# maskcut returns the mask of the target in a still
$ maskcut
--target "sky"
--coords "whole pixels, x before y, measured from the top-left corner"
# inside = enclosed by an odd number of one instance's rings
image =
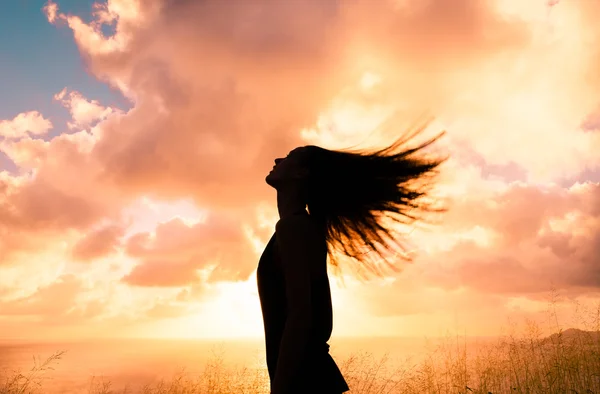
[[[596,23],[600,2],[590,0],[434,0],[419,2],[380,0],[278,2],[163,0],[54,1],[10,0],[0,6],[0,220],[0,332],[3,338],[44,340],[110,337],[159,337],[186,338],[261,337],[263,331],[255,277],[258,259],[278,220],[274,191],[263,182],[274,161],[298,145],[315,144],[331,149],[380,147],[399,137],[424,113],[433,117],[422,138],[447,131],[434,149],[447,156],[434,193],[446,202],[449,210],[432,223],[405,230],[417,257],[398,272],[363,284],[344,271],[343,282],[331,275],[335,336],[437,336],[452,330],[468,335],[499,335],[513,322],[546,321],[551,306],[563,327],[584,327],[600,304],[600,26]]]

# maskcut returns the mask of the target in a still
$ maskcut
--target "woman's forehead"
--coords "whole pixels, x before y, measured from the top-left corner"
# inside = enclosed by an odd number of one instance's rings
[[[298,147],[296,148],[295,148],[288,152],[287,156],[289,157],[290,156],[294,154],[297,154],[302,152],[302,148],[304,147]]]
[[[300,153],[305,152],[309,150],[309,146],[301,146],[293,149],[287,154],[290,155],[293,153]]]
[[[302,146],[295,148],[290,151],[286,157],[287,158],[294,157],[294,160],[298,159],[299,160],[303,160],[307,158],[311,153],[313,150],[314,146],[313,146],[307,145],[309,146]]]

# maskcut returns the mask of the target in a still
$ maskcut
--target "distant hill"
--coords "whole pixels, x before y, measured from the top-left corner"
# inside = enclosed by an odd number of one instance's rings
[[[574,340],[581,340],[587,342],[596,342],[600,341],[600,331],[587,331],[573,328],[569,328],[559,333],[552,334],[548,337],[544,338],[544,342],[546,341],[555,342],[559,340],[566,342],[570,342]]]

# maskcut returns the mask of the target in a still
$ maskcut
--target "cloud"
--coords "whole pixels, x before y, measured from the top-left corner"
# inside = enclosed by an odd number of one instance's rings
[[[464,1],[450,5],[436,0],[418,6],[406,4],[396,7],[388,1],[343,3],[325,2],[301,4],[283,3],[274,7],[259,2],[237,3],[179,1],[135,3],[129,9],[114,1],[97,8],[97,20],[89,25],[74,20],[69,26],[93,74],[121,89],[136,102],[135,108],[124,116],[105,121],[90,155],[102,168],[102,178],[133,197],[147,192],[165,200],[191,194],[200,206],[244,210],[262,200],[273,198],[268,187],[255,180],[264,178],[272,158],[303,142],[299,130],[314,123],[333,97],[346,86],[361,78],[369,68],[383,76],[375,99],[415,109],[423,105],[449,112],[478,114],[486,123],[459,123],[455,128],[453,143],[462,138],[474,139],[477,152],[493,165],[501,166],[511,159],[524,173],[557,171],[546,155],[531,155],[527,149],[538,137],[541,129],[534,129],[526,144],[515,144],[522,135],[515,101],[525,86],[527,93],[555,97],[539,91],[538,81],[554,78],[551,69],[538,70],[539,62],[525,63],[524,69],[510,70],[506,76],[510,84],[491,84],[514,57],[528,61],[548,43],[537,43],[526,19],[500,13],[490,2]],[[590,141],[577,135],[569,139],[553,132],[552,149],[563,155],[563,171],[571,173],[581,170],[583,159],[592,160]],[[509,115],[516,119],[508,135],[495,117]],[[103,22],[114,24],[115,34],[106,38],[96,25]],[[111,49],[97,49],[113,42],[127,43]],[[540,75],[530,86],[522,81],[531,75]],[[495,148],[499,142],[507,147],[498,155]],[[468,83],[481,76],[482,84]],[[486,105],[495,98],[499,105]],[[567,120],[553,128],[567,126]],[[244,200],[237,198],[244,189]],[[548,111],[555,103],[548,101]]]
[[[475,66],[485,54],[500,53],[522,47],[528,38],[524,23],[517,21],[506,22],[484,3],[473,1],[460,2],[456,7],[446,7],[444,2],[433,2],[423,7],[402,7],[397,9],[388,1],[343,3],[328,1],[304,4],[284,2],[275,6],[266,3],[229,2],[153,1],[142,6],[134,2],[130,10],[109,2],[98,14],[98,23],[105,20],[115,24],[115,35],[105,38],[94,24],[86,25],[69,16],[69,24],[92,72],[122,90],[136,101],[136,109],[118,122],[106,122],[92,155],[105,165],[106,176],[118,187],[131,193],[151,192],[164,199],[191,193],[199,204],[239,209],[270,197],[268,187],[254,180],[263,178],[273,158],[302,143],[298,130],[312,124],[331,98],[350,82],[361,78],[365,68],[383,64],[388,89],[392,90],[412,80],[416,84],[429,81],[421,93],[433,88],[422,100],[431,100],[442,92],[434,83],[448,73]],[[422,69],[424,63],[443,72],[415,80],[414,69]],[[410,82],[410,99],[418,101]],[[239,190],[244,190],[245,200],[238,200]],[[124,139],[120,145],[112,144],[115,138]],[[370,47],[367,55],[356,52]],[[370,22],[383,17],[375,27]],[[369,56],[376,60],[363,63]],[[124,43],[110,49],[115,42]]]
[[[93,134],[85,132],[70,134],[62,134],[47,141],[38,139],[24,138],[18,141],[5,142],[3,146],[11,159],[20,166],[19,171],[23,175],[11,175],[5,172],[0,180],[0,232],[3,236],[0,247],[4,258],[0,260],[0,264],[10,264],[15,253],[43,252],[47,246],[70,238],[72,230],[85,231],[92,228],[103,220],[118,220],[123,199],[119,195],[119,190],[102,187],[97,175],[98,167],[85,158],[88,153],[85,149],[93,138]],[[72,160],[86,162],[85,165],[71,166]]]
[[[555,176],[556,172],[575,173],[594,162],[591,139],[566,132],[575,115],[568,113],[574,106],[559,99],[582,95],[581,112],[587,107],[589,92],[575,74],[590,65],[568,37],[556,35],[547,40],[537,40],[532,21],[540,9],[526,10],[525,17],[498,8],[493,2],[465,1],[452,3],[432,1],[417,6],[402,2],[400,8],[387,1],[342,3],[324,2],[300,4],[287,2],[273,7],[260,2],[238,3],[174,1],[138,3],[110,2],[96,8],[97,21],[87,25],[73,16],[69,25],[91,71],[135,100],[135,108],[122,116],[112,117],[101,123],[90,155],[71,158],[84,171],[90,161],[99,167],[104,190],[117,189],[134,197],[148,193],[165,200],[191,194],[199,205],[242,210],[273,196],[267,186],[255,180],[263,178],[272,158],[303,142],[299,130],[314,123],[336,94],[361,77],[366,69],[382,76],[374,101],[407,107],[405,117],[422,105],[435,107],[451,123],[452,149],[464,138],[488,164],[499,166],[511,161],[527,176],[536,173]],[[523,117],[532,111],[519,111],[523,104],[541,102],[539,114],[552,112],[560,120],[536,118],[540,125],[532,125]],[[570,69],[555,70],[544,66],[557,56],[578,59]],[[552,132],[543,136],[553,154],[532,154],[530,149],[548,129]],[[97,27],[100,22],[115,24],[115,35],[106,38]],[[276,14],[282,23],[260,23]],[[574,19],[566,19],[565,27],[578,29]],[[517,58],[522,67],[506,68]],[[111,49],[112,42],[127,43]],[[552,157],[560,154],[560,167]],[[501,74],[504,82],[495,84]],[[245,199],[237,198],[243,189]],[[562,92],[550,95],[546,90]]]
[[[48,326],[64,326],[81,324],[83,322],[90,322],[106,313],[108,309],[107,303],[101,299],[87,300],[82,296],[88,290],[85,285],[76,275],[67,274],[57,278],[53,283],[41,287],[31,295],[0,303],[0,316],[9,321],[31,321],[32,319],[38,323],[42,323]]]
[[[67,276],[57,278],[55,282],[47,286],[43,287],[32,295],[15,300],[5,304],[2,308],[2,313],[4,316],[13,314],[26,315],[35,315],[42,314],[49,316],[65,314],[72,306],[75,298],[83,288],[80,280],[75,275],[65,275]]]
[[[581,128],[587,131],[599,131],[600,129],[600,107],[599,109],[587,116],[583,123],[582,124]]]
[[[131,273],[127,275],[123,278],[124,282],[135,286],[158,287],[179,287],[184,286],[199,280],[196,264],[192,262],[183,262],[145,261],[142,265],[136,266]]]
[[[141,262],[123,279],[127,283],[140,286],[184,286],[201,280],[200,271],[204,270],[210,272],[206,275],[208,282],[223,280],[246,280],[257,264],[255,253],[240,224],[230,218],[212,214],[205,222],[188,225],[178,218],[158,225],[153,235],[149,233],[138,233],[130,237],[127,242],[127,252],[130,257],[136,258]]]
[[[50,23],[56,23],[59,18],[60,20],[63,16],[58,13],[58,6],[55,2],[51,1],[48,1],[44,6],[42,9]]]
[[[600,289],[600,209],[600,186],[596,183],[587,183],[567,189],[557,187],[544,191],[532,186],[515,185],[497,195],[486,204],[473,204],[466,199],[454,205],[443,232],[463,232],[476,226],[485,228],[492,234],[487,242],[465,239],[459,240],[451,247],[425,257],[423,263],[427,268],[426,283],[449,289],[464,287],[483,293],[492,293],[531,295],[550,291],[552,287],[575,293],[597,293]]]
[[[393,62],[420,68],[425,67],[435,78],[440,69],[456,71],[454,67],[469,66],[479,62],[485,57],[495,57],[509,51],[522,48],[529,43],[531,35],[525,22],[519,17],[508,18],[500,14],[492,1],[465,0],[452,2],[433,0],[417,3],[402,1],[398,2],[384,1],[375,2],[359,1],[347,7],[348,21],[347,28],[359,43],[382,51]],[[367,53],[369,48],[360,48]]]
[[[92,280],[73,274],[62,274],[49,283],[40,286],[28,294],[8,299],[0,299],[0,317],[3,321],[3,327],[16,327],[23,334],[35,335],[34,331],[30,329],[32,321],[45,326],[43,335],[48,338],[64,338],[64,332],[71,332],[73,336],[81,335],[82,325],[89,332],[95,332],[96,337],[109,336],[114,335],[115,328],[125,330],[134,328],[136,323],[161,319],[179,317],[192,310],[199,295],[198,288],[184,289],[196,299],[188,298],[183,301],[178,299],[178,293],[166,294],[140,294],[132,288],[122,288],[117,283],[98,279]]]
[[[93,223],[94,218],[101,217],[104,212],[102,208],[86,197],[69,193],[55,186],[50,182],[42,182],[38,181],[22,188],[15,193],[13,206],[17,211],[8,215],[8,221],[18,227],[31,229],[36,228],[52,227],[60,229],[85,227]]]
[[[0,120],[0,136],[9,139],[18,139],[30,135],[38,136],[46,134],[52,127],[52,123],[37,111],[30,111],[28,112],[21,113],[10,120]]]
[[[131,320],[161,318],[188,312],[186,304],[205,294],[218,281],[246,281],[256,266],[258,248],[271,233],[273,220],[256,219],[257,205],[273,207],[276,193],[263,182],[274,158],[308,141],[328,147],[343,147],[364,139],[380,124],[386,137],[395,137],[415,115],[428,108],[438,119],[432,128],[449,130],[441,146],[452,155],[439,186],[454,202],[440,229],[414,238],[424,251],[419,261],[407,267],[394,283],[377,291],[356,290],[370,311],[380,316],[438,314],[455,307],[501,310],[511,296],[535,299],[552,283],[579,296],[597,293],[598,187],[582,178],[582,171],[599,167],[600,134],[582,131],[582,120],[598,109],[598,55],[583,44],[598,34],[590,2],[560,2],[549,9],[544,2],[497,1],[324,1],[304,2],[151,0],[139,1],[112,0],[95,4],[91,23],[64,12],[50,0],[43,9],[50,23],[70,28],[89,72],[130,99],[133,108],[118,112],[67,88],[55,96],[71,113],[70,127],[79,131],[41,140],[52,124],[36,111],[0,123],[1,149],[18,165],[20,176],[0,172],[0,250],[3,273],[22,265],[48,276],[32,278],[26,288],[45,288],[50,278],[74,272],[96,284],[63,276],[57,297],[67,300],[61,310],[77,305],[75,316],[121,316]],[[34,298],[11,305],[12,311],[52,308]],[[159,210],[148,217],[138,205],[140,200],[160,201]],[[582,184],[568,188],[547,185],[566,178],[580,180]],[[187,215],[163,208],[185,199]],[[74,293],[88,297],[89,312],[85,312]],[[394,296],[400,301],[394,306],[381,302]],[[379,83],[364,83],[366,74]]]
[[[81,129],[89,126],[96,122],[104,119],[112,113],[115,110],[109,107],[104,107],[96,100],[88,100],[76,91],[67,92],[67,88],[64,88],[63,90],[55,95],[54,99],[60,102],[64,107],[68,109],[72,117],[72,121],[67,123],[70,129]]]
[[[566,188],[554,187],[545,189],[516,183],[503,190],[498,190],[485,200],[465,195],[458,196],[441,226],[417,232],[414,242],[423,247],[413,264],[404,265],[401,273],[391,278],[345,289],[342,294],[347,300],[344,305],[350,304],[367,314],[384,318],[399,317],[403,319],[399,329],[404,331],[412,319],[421,319],[421,325],[433,316],[453,316],[456,312],[468,320],[463,322],[472,336],[484,328],[493,330],[505,323],[506,316],[536,318],[537,313],[544,313],[552,293],[556,292],[575,302],[587,303],[599,300],[600,292],[600,184],[589,182]]]
[[[118,247],[120,244],[120,239],[124,234],[124,230],[121,226],[109,225],[87,233],[80,239],[74,247],[72,253],[74,259],[80,261],[88,261],[111,254],[116,252]]]
[[[24,137],[17,140],[6,140],[0,142],[0,150],[21,169],[32,169],[40,166],[48,149],[49,143],[41,138],[36,138]]]

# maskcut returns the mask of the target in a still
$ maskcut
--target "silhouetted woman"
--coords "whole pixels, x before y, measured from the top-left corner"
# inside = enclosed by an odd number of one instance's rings
[[[336,265],[333,253],[336,249],[371,270],[377,270],[375,263],[367,260],[370,251],[382,257],[397,242],[385,218],[408,224],[418,218],[417,213],[429,208],[421,202],[427,191],[427,181],[442,161],[418,156],[421,150],[435,141],[437,137],[409,150],[402,147],[416,132],[384,149],[371,152],[333,151],[314,146],[307,146],[294,149],[284,159],[276,159],[274,168],[266,178],[266,182],[277,190],[277,205],[280,218],[275,227],[275,233],[268,243],[260,259],[257,271],[257,280],[265,333],[266,357],[272,394],[308,393],[339,394],[350,389],[330,354],[328,342],[332,332],[332,304],[327,269],[327,256]]]

